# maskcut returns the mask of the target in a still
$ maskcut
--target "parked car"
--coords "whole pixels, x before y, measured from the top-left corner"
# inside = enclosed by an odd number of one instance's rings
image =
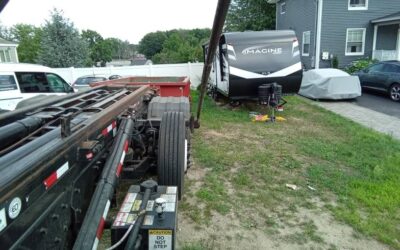
[[[89,84],[92,83],[97,82],[106,81],[109,79],[105,76],[101,75],[89,75],[85,76],[82,76],[76,79],[72,86],[80,91],[85,90],[90,88]]]
[[[359,77],[362,88],[376,90],[382,92],[388,93],[389,97],[394,101],[400,101],[400,61],[384,61],[372,65],[356,73]]]
[[[46,96],[51,95],[63,95],[69,93],[73,93],[74,89],[61,77],[55,73],[53,69],[40,65],[17,63],[0,63],[0,110],[5,111],[9,111],[21,107],[21,103],[30,98],[36,97],[36,101],[38,95]]]
[[[120,79],[123,77],[119,75],[111,75],[111,77],[110,75],[108,79],[111,80]]]

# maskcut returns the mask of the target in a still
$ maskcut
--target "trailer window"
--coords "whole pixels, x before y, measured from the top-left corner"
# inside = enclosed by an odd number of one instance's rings
[[[13,75],[0,75],[0,91],[4,91],[15,90],[17,89],[17,86],[14,78]]]
[[[310,48],[310,31],[305,31],[307,32],[303,32],[302,47],[302,55],[305,56],[309,56]]]
[[[228,80],[228,62],[226,58],[226,52],[222,52],[221,55],[221,61],[220,65],[221,69],[221,79],[222,81],[227,80]]]

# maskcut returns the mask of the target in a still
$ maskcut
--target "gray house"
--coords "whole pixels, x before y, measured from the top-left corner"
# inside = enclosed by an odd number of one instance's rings
[[[330,67],[332,62],[333,57],[337,57],[339,63],[339,67],[344,67],[355,60],[366,57],[381,60],[400,60],[400,0],[268,0],[268,3],[276,3],[276,29],[291,29],[295,31],[297,35],[301,49],[302,62],[306,68],[319,68]]]
[[[18,58],[17,49],[18,44],[13,42],[8,41],[1,38],[0,39],[0,63],[6,63],[4,62],[11,63],[17,63],[19,62]]]

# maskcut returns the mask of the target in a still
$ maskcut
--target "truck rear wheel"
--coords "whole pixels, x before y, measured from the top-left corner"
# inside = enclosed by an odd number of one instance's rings
[[[162,117],[160,126],[158,156],[158,181],[160,185],[164,185],[177,186],[179,199],[181,199],[183,192],[185,167],[187,160],[187,147],[185,142],[186,132],[184,114],[181,112],[165,112]]]

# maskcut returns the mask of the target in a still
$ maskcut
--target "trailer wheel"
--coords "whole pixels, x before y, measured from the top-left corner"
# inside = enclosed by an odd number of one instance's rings
[[[184,176],[187,160],[187,149],[185,120],[182,112],[165,112],[162,117],[160,127],[159,138],[158,161],[158,181],[160,185],[168,185],[177,186],[179,200],[182,197],[184,184]]]

